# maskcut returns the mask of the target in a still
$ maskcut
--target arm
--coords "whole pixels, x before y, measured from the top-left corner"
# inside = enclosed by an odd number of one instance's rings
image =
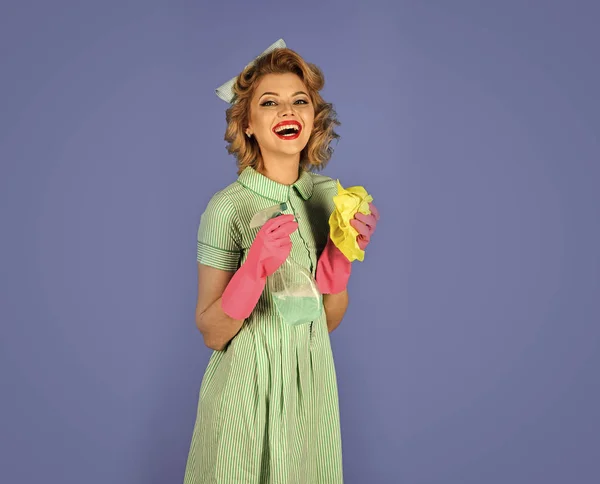
[[[225,314],[221,306],[221,298],[234,273],[217,269],[198,263],[198,294],[195,317],[196,325],[203,337],[206,346],[216,351],[222,351],[233,337],[238,333],[244,321],[232,318]]]
[[[319,289],[323,295],[328,329],[330,333],[339,326],[348,307],[348,300],[347,285],[351,274],[352,264],[335,245],[329,237],[326,245],[318,261],[316,275],[316,279]],[[366,216],[358,212],[351,223],[358,233],[357,240],[359,246],[363,251],[368,244],[375,229],[379,214],[375,206],[370,204],[373,214]]]
[[[324,294],[323,297],[324,307],[326,315],[329,334],[338,327],[344,316],[348,306],[348,293],[345,288],[342,292],[335,294]]]
[[[241,240],[241,235],[235,207],[225,192],[221,191],[212,197],[201,217],[198,233],[198,251],[197,256],[198,278],[198,289],[195,316],[196,326],[202,335],[206,346],[217,351],[223,350],[227,344],[239,330],[243,322],[228,316],[221,310],[221,302],[223,294],[234,275],[242,255]]]
[[[215,268],[206,264],[198,263],[198,300],[196,310],[196,324],[203,336],[206,346],[220,352],[240,330],[245,320],[250,316],[263,292],[266,282],[266,277],[274,272],[284,261],[291,250],[290,234],[298,227],[292,215],[282,215],[268,221],[258,232],[245,261],[235,272]]]

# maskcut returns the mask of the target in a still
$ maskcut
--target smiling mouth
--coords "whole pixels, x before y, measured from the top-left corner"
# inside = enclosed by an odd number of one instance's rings
[[[290,123],[286,124],[277,125],[273,130],[273,131],[279,138],[289,140],[298,138],[302,129],[301,125],[297,123]]]

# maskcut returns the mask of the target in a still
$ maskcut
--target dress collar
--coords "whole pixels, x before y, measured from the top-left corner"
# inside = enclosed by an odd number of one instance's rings
[[[247,188],[262,196],[276,201],[282,203],[288,201],[289,198],[290,186],[279,183],[272,180],[257,171],[251,167],[246,167],[239,176],[237,181]],[[309,172],[303,169],[298,179],[291,187],[295,188],[305,201],[312,196],[313,190],[313,180]]]

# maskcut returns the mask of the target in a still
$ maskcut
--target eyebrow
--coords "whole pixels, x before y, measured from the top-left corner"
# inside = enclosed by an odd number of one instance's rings
[[[279,94],[274,92],[266,92],[262,94],[259,99],[267,95],[279,96]],[[293,97],[301,94],[304,95],[308,96],[308,94],[303,91],[297,91],[291,96]]]

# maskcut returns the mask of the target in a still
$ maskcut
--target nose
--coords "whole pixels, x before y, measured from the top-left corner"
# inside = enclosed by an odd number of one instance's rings
[[[280,104],[281,108],[279,114],[281,117],[295,116],[292,103],[288,102],[283,102]]]

